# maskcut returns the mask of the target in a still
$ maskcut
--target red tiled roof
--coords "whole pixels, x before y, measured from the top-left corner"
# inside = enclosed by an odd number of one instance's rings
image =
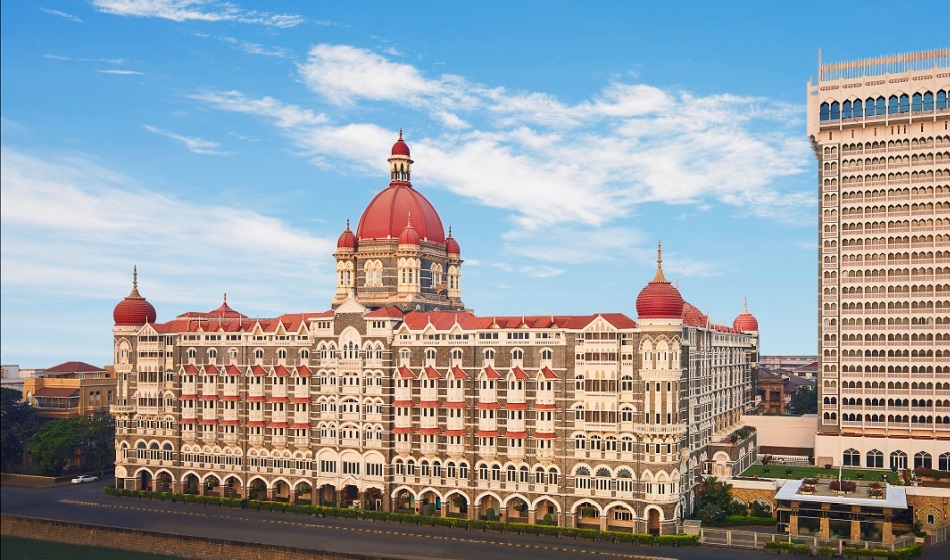
[[[507,402],[504,408],[507,410],[526,410],[528,406],[527,403],[521,403]]]
[[[397,372],[401,378],[406,379],[415,379],[415,376],[410,369],[404,366],[400,366],[397,370]]]
[[[394,400],[392,404],[392,406],[397,407],[406,407],[413,406],[413,401],[411,400]]]
[[[506,431],[505,437],[509,439],[522,439],[527,437],[527,432],[523,431],[518,432]]]
[[[488,379],[500,379],[501,375],[496,372],[491,366],[486,366],[483,371]]]
[[[439,400],[423,401],[421,399],[418,406],[421,407],[429,408],[434,407],[439,407]]]
[[[193,400],[197,399],[197,395],[195,394],[182,394],[180,397],[181,400]]]
[[[479,402],[475,405],[477,409],[499,409],[499,402]]]
[[[224,370],[227,375],[234,376],[241,376],[241,370],[237,366],[229,364],[225,366]]]
[[[70,361],[54,366],[43,371],[43,373],[50,374],[66,374],[85,373],[100,372],[105,371],[104,368],[91,365],[87,363],[76,361]]]
[[[273,396],[270,398],[270,402],[277,403],[284,403],[289,402],[289,398],[286,396]]]
[[[200,396],[199,400],[204,401],[210,401],[217,400],[218,396],[214,394],[208,395],[204,394]]]
[[[582,329],[600,317],[618,329],[629,329],[637,327],[635,321],[621,313],[607,313],[578,316],[536,316],[478,317],[467,311],[434,311],[430,312],[411,312],[405,315],[404,323],[409,330],[421,330],[430,325],[437,330],[451,330],[456,324],[463,330],[485,330],[493,328],[509,329],[520,328],[529,328],[533,329],[548,328]]]
[[[541,376],[546,379],[558,379],[557,374],[545,366],[540,371]]]
[[[289,422],[283,421],[285,422],[271,422],[268,426],[268,427],[275,428],[285,428],[289,426]]]
[[[267,372],[262,366],[258,365],[253,365],[250,369],[252,375],[259,376],[266,376]]]
[[[551,433],[535,432],[533,437],[537,439],[555,439],[556,437],[556,433]]]
[[[290,372],[285,366],[281,365],[276,365],[274,371],[276,376],[283,377],[290,376]]]
[[[426,378],[431,379],[441,379],[441,375],[434,368],[430,366],[426,366],[423,371]]]
[[[193,424],[197,423],[197,418],[181,418],[179,422],[179,423],[184,424]]]
[[[529,378],[529,377],[521,368],[516,366],[511,371],[515,378],[516,379],[525,380]]]
[[[446,408],[466,408],[466,403],[464,402],[450,401],[446,401],[443,406]]]
[[[240,400],[240,396],[238,395],[223,395],[222,397],[221,395],[221,400],[226,401],[236,401]]]
[[[215,419],[206,419],[202,418],[199,422],[200,424],[205,425],[215,425],[219,422]]]
[[[187,374],[195,375],[200,373],[198,369],[195,365],[191,364],[187,364],[183,366],[183,371]]]
[[[296,368],[296,372],[298,376],[303,377],[310,377],[314,374],[311,369],[305,365],[298,365]]]
[[[464,436],[466,432],[463,428],[462,430],[445,430],[444,434],[448,436]]]
[[[365,315],[364,318],[401,318],[405,315],[400,309],[394,306],[387,306],[375,310]]]
[[[556,409],[556,405],[554,404],[535,404],[533,408],[536,410],[552,410]]]
[[[248,421],[247,424],[248,427],[261,427],[265,425],[265,421]]]
[[[421,435],[431,435],[438,434],[440,430],[439,428],[422,428],[417,432]]]
[[[264,396],[248,396],[246,400],[249,402],[262,402],[266,399],[265,398]]]
[[[234,425],[239,425],[241,421],[237,420],[222,420],[221,425],[231,426]]]
[[[294,403],[308,403],[311,401],[310,397],[294,397],[293,400]]]
[[[477,437],[498,437],[500,433],[496,430],[479,430],[475,433]]]
[[[298,429],[308,429],[312,426],[310,424],[305,422],[301,423],[296,423],[296,421],[293,425],[293,428]]]
[[[457,366],[453,366],[450,371],[450,374],[454,376],[455,379],[467,379],[468,375],[460,368]]]
[[[397,427],[393,428],[392,432],[396,434],[401,434],[412,433],[412,428],[410,427]]]
[[[204,373],[211,375],[216,375],[220,373],[219,369],[216,365],[212,364],[205,364],[203,367]]]

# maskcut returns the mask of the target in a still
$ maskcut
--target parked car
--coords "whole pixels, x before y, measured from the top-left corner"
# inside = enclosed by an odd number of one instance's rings
[[[71,482],[73,484],[80,484],[90,482],[94,482],[98,480],[98,476],[88,475],[81,475],[72,479]]]

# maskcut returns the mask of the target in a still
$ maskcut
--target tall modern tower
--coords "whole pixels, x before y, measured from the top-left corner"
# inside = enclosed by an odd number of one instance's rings
[[[819,412],[815,454],[817,463],[874,468],[911,468],[922,466],[950,470],[950,141],[948,95],[950,91],[950,48],[934,51],[828,64],[819,61],[818,83],[808,82],[807,130],[819,165]]]

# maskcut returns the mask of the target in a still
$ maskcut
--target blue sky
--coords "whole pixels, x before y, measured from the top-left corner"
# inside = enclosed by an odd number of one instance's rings
[[[388,184],[386,157],[400,127],[414,155],[413,185],[429,198],[462,246],[464,302],[480,315],[621,312],[636,318],[635,297],[654,272],[656,240],[663,239],[666,277],[678,279],[683,297],[725,325],[741,311],[744,294],[760,325],[764,354],[816,352],[816,168],[805,134],[805,90],[822,48],[826,62],[938,48],[949,17],[935,12],[889,32],[879,26],[893,5],[868,1],[846,23],[834,5],[820,2],[653,3],[631,2],[229,2],[180,0],[3,2],[0,107],[2,114],[2,268],[0,291],[1,362],[44,368],[69,360],[111,364],[112,307],[130,292],[132,266],[139,265],[139,288],[164,322],[185,311],[214,309],[227,291],[229,305],[253,317],[327,309],[334,291],[332,249],[348,218],[355,223],[373,195]]]

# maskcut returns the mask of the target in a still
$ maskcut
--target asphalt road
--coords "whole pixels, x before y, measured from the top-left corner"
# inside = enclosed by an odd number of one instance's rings
[[[547,560],[574,559],[580,556],[623,559],[664,558],[711,560],[762,560],[763,553],[743,550],[707,547],[658,547],[453,529],[357,520],[321,518],[284,513],[262,512],[107,496],[103,492],[104,481],[94,483],[38,489],[4,485],[0,490],[0,511],[7,514],[221,539],[289,546],[316,550],[339,551],[404,559],[432,560],[541,559]],[[948,542],[928,549],[925,558],[945,558],[950,556]]]

